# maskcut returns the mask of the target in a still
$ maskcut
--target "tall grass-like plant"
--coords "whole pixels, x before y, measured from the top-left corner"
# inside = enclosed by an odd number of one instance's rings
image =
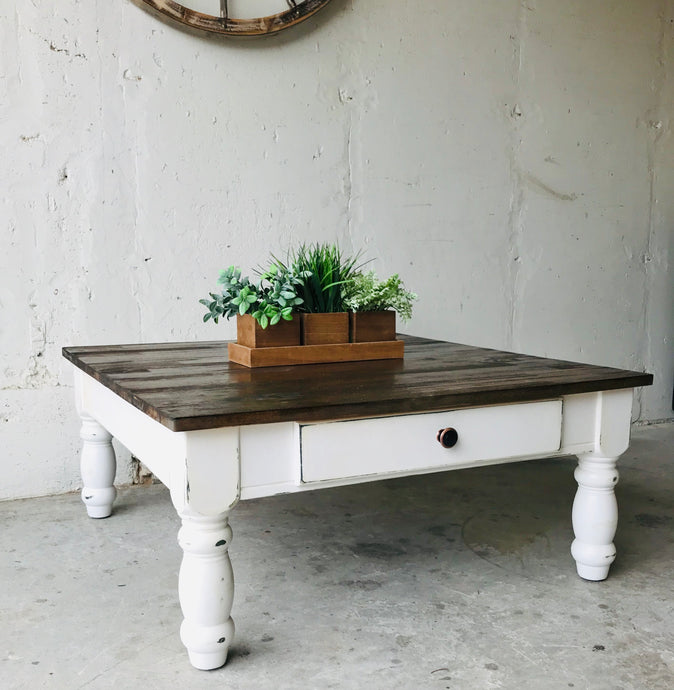
[[[360,268],[358,264],[360,254],[346,257],[335,244],[304,244],[289,254],[288,261],[294,274],[303,277],[303,285],[298,288],[298,293],[303,299],[301,311],[311,313],[329,313],[346,311],[343,296],[344,291]]]

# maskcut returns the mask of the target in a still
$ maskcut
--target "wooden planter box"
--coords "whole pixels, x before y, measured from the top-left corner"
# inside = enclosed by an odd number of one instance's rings
[[[349,319],[348,312],[337,312],[335,313],[305,313],[301,314],[301,341],[303,346],[312,345],[324,345],[345,343],[349,343]]]
[[[237,314],[237,343],[246,347],[255,348],[300,346],[300,320],[296,314],[291,321],[282,320],[277,324],[263,329],[255,319],[249,313],[242,316]]]
[[[349,312],[350,326],[350,342],[355,343],[391,341],[395,340],[396,328],[396,312],[392,310],[384,311],[360,312]]]
[[[365,317],[363,327],[356,318],[355,337],[367,338],[366,342],[349,342],[350,318],[347,312],[329,314],[297,314],[291,322],[283,322],[263,330],[251,316],[237,317],[237,342],[228,344],[229,361],[249,368],[389,359],[402,359],[404,355],[404,341],[395,340],[395,312],[377,312],[358,314]],[[372,330],[374,326],[367,321],[386,321],[387,332],[379,335]],[[292,331],[293,335],[282,335],[282,331]],[[280,345],[278,337],[288,338]]]

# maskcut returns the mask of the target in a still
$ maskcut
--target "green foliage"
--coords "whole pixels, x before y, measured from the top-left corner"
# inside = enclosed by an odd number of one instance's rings
[[[374,311],[380,311],[391,309],[395,310],[405,322],[411,318],[413,301],[419,298],[416,294],[406,290],[403,283],[397,273],[393,275],[384,281],[377,280],[376,274],[372,271],[365,274],[359,273],[353,276],[349,284],[345,286],[344,295],[344,303],[346,308],[355,312]]]
[[[304,302],[297,292],[303,285],[303,278],[297,275],[291,270],[274,267],[261,275],[260,282],[252,283],[249,278],[241,276],[241,269],[231,266],[226,270],[221,272],[218,281],[221,286],[220,293],[209,293],[210,299],[198,300],[208,309],[203,318],[205,323],[211,318],[216,324],[223,315],[228,319],[237,314],[242,315],[248,313],[256,319],[262,328],[279,323],[281,319],[292,320],[292,312]]]
[[[312,313],[325,313],[340,312],[346,310],[343,300],[343,290],[350,283],[358,269],[357,263],[361,254],[347,258],[336,245],[326,244],[303,244],[295,251],[289,254],[288,261],[295,275],[302,276],[304,282],[299,292],[304,301],[301,311]],[[284,264],[276,260],[278,267],[285,268]]]
[[[264,328],[278,323],[281,319],[292,320],[294,312],[327,313],[346,311],[378,311],[394,309],[404,321],[412,317],[412,302],[417,299],[417,295],[406,290],[397,273],[384,281],[378,280],[374,272],[361,273],[360,252],[354,256],[345,256],[335,244],[302,244],[297,250],[289,252],[285,263],[272,255],[269,268],[258,270],[259,282],[253,282],[247,276],[242,277],[241,269],[233,266],[221,272],[218,281],[221,287],[219,293],[209,293],[210,298],[199,300],[208,310],[202,319],[206,322],[211,319],[217,324],[221,317],[249,314]]]

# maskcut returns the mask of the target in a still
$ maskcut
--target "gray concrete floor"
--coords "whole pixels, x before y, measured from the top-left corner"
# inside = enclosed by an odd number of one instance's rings
[[[395,480],[240,503],[232,518],[235,537],[231,550],[237,584],[233,613],[238,634],[225,668],[203,673],[190,668],[177,634],[181,618],[176,589],[181,552],[175,540],[179,523],[163,486],[123,489],[110,520],[88,520],[77,495],[0,503],[0,688],[221,688],[238,689],[388,688],[674,689],[674,599],[672,573],[674,558],[674,424],[635,429],[631,450],[623,457],[618,495],[621,517],[616,542],[619,554],[608,581],[593,584],[578,579],[570,553],[574,459],[547,460]]]

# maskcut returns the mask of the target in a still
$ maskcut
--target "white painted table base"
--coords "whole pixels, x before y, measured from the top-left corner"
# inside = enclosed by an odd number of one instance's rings
[[[400,438],[405,438],[406,428],[416,428],[428,418],[435,429],[437,419],[472,421],[474,415],[488,414],[497,422],[502,417],[510,423],[514,412],[523,415],[525,431],[527,415],[541,411],[559,423],[557,447],[544,453],[513,454],[515,449],[528,447],[522,432],[506,440],[502,457],[479,456],[483,443],[476,437],[474,454],[459,454],[456,462],[451,449],[434,461],[437,443],[426,452],[424,444],[413,459],[407,452],[398,453],[396,439],[383,449],[376,473],[314,481],[303,481],[303,467],[323,467],[324,457],[314,463],[311,435],[336,434],[340,448],[367,447],[367,439],[392,418],[304,425],[284,423],[174,433],[138,410],[84,373],[76,369],[76,390],[82,422],[82,497],[90,517],[101,518],[111,515],[114,498],[115,455],[110,441],[114,435],[168,487],[175,507],[183,522],[177,538],[183,551],[178,590],[184,620],[179,633],[193,665],[199,669],[213,669],[224,665],[235,632],[230,614],[234,595],[234,578],[228,550],[233,535],[227,518],[239,499],[316,489],[377,479],[530,459],[534,457],[576,455],[580,459],[574,475],[579,485],[571,513],[575,537],[571,549],[580,577],[595,581],[605,579],[616,554],[613,542],[618,516],[614,488],[618,480],[616,460],[627,449],[629,441],[632,389],[566,396],[560,399],[559,416],[554,417],[555,406],[507,405],[475,409],[395,417]],[[374,460],[364,457],[365,467]],[[463,448],[472,448],[468,438]]]

